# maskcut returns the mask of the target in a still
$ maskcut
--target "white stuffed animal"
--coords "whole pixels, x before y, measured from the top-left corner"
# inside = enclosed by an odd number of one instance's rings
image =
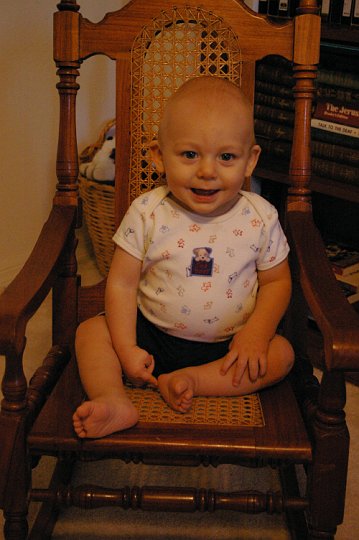
[[[115,146],[114,125],[106,135],[106,138],[101,148],[96,153],[91,161],[80,164],[80,173],[87,178],[93,180],[103,182],[114,181],[115,175]]]

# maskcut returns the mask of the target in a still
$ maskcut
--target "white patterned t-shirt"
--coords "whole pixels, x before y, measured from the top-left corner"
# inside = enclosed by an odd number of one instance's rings
[[[113,238],[116,244],[143,263],[138,292],[138,307],[146,318],[164,332],[182,338],[196,341],[213,342],[226,340],[235,334],[246,321],[254,309],[258,287],[257,270],[264,270],[274,267],[286,258],[289,251],[288,244],[279,222],[276,209],[259,195],[242,191],[240,199],[227,213],[216,217],[208,217],[195,214],[184,209],[168,196],[170,190],[165,186],[161,186],[140,196],[133,202]]]

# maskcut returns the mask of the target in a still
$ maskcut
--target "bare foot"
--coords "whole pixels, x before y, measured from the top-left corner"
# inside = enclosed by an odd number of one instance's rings
[[[191,407],[194,394],[194,382],[191,376],[184,373],[175,372],[173,373],[160,375],[158,378],[158,384],[160,392],[163,398],[168,404],[173,409],[183,413],[187,412]]]
[[[85,401],[78,407],[73,416],[73,426],[76,433],[80,438],[97,438],[132,427],[138,420],[138,412],[132,403],[127,397],[123,398],[99,398],[89,401]]]

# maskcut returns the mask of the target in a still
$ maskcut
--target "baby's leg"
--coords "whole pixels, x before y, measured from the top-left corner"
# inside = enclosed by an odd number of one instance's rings
[[[99,438],[111,433],[131,427],[138,421],[138,412],[126,394],[122,381],[122,372],[119,360],[113,348],[105,317],[98,316],[84,322],[79,326],[76,337],[76,352],[81,381],[89,399],[78,407],[73,416],[73,423],[75,431],[79,437]]]
[[[243,395],[255,392],[267,386],[277,383],[288,374],[293,364],[294,354],[291,346],[285,338],[276,335],[270,343],[268,353],[268,365],[266,374],[255,381],[251,381],[247,369],[244,373],[241,381],[238,387],[233,386],[234,364],[225,375],[220,374],[223,358],[200,366],[189,367],[159,376],[158,381],[160,392],[165,401],[174,409],[181,412],[186,412],[190,408],[193,396],[228,396]]]

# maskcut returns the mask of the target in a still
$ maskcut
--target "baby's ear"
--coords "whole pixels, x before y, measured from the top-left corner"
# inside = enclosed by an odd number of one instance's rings
[[[252,175],[253,171],[255,168],[259,158],[261,151],[261,149],[259,145],[256,144],[251,147],[249,157],[247,163],[246,171],[245,175],[246,177],[250,177]]]
[[[158,172],[163,173],[164,171],[164,166],[162,156],[162,154],[158,140],[154,140],[149,144],[149,149],[152,161],[158,171]]]

